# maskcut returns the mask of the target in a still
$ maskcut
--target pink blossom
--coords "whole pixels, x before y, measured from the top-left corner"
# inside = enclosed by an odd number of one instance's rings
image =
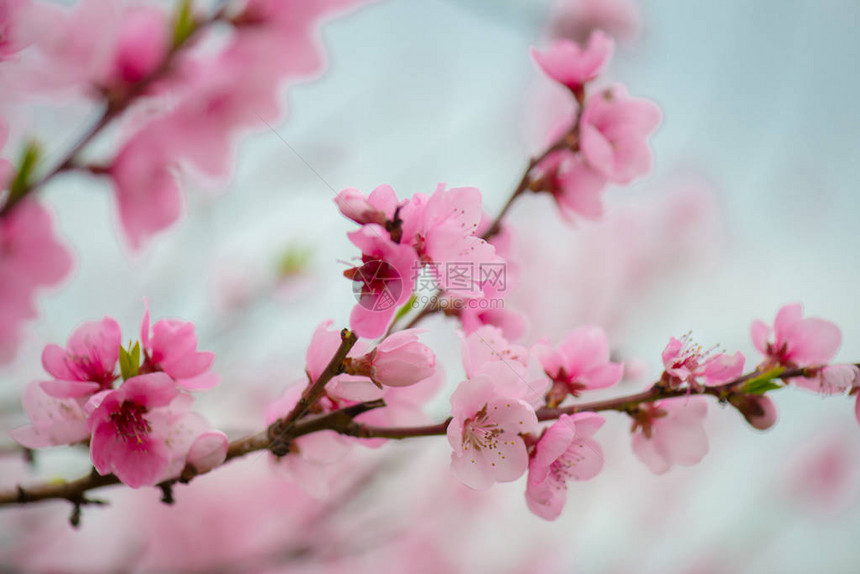
[[[523,367],[528,367],[529,353],[525,347],[510,343],[506,340],[501,329],[490,325],[484,325],[463,338],[463,363],[467,377],[476,376],[488,362],[501,361],[508,363],[517,363]]]
[[[144,301],[146,307],[141,324],[140,337],[144,358],[140,369],[140,373],[164,372],[176,381],[177,386],[190,390],[196,390],[212,388],[220,382],[218,375],[209,371],[214,359],[214,353],[197,351],[197,339],[193,323],[172,319],[163,319],[156,322],[150,330],[150,316],[148,299]]]
[[[829,365],[816,370],[814,375],[810,377],[796,377],[791,380],[797,386],[825,395],[844,394],[853,388],[860,377],[860,369],[853,365],[849,364],[839,364],[837,365]]]
[[[181,396],[174,381],[164,373],[152,373],[130,378],[117,389],[95,395],[86,406],[93,411],[89,416],[88,425],[92,433],[91,454],[95,468],[102,475],[113,473],[124,483],[134,488],[155,484],[162,479],[171,462],[171,450],[176,445],[167,443],[171,428],[180,423],[168,407]]]
[[[751,328],[753,342],[757,349],[765,355],[768,367],[778,365],[787,368],[793,368],[829,362],[835,354],[841,342],[841,331],[834,323],[818,318],[803,318],[803,309],[800,303],[784,305],[778,312],[772,329],[761,320],[753,321]]]
[[[554,520],[560,515],[567,498],[567,482],[588,480],[595,477],[603,467],[603,454],[601,446],[591,437],[606,422],[603,417],[594,413],[580,413],[571,416],[563,415],[547,430],[535,445],[529,464],[529,472],[525,495],[529,509],[538,516],[547,520]]]
[[[360,224],[376,223],[383,226],[389,221],[393,221],[396,210],[399,205],[394,189],[388,185],[382,185],[375,188],[367,198],[355,188],[344,189],[336,196],[335,201],[341,213],[348,218]]]
[[[17,204],[15,208],[0,220],[0,363],[10,360],[17,348],[22,322],[37,315],[32,296],[38,287],[55,285],[68,274],[72,266],[71,255],[55,236],[49,214],[40,204],[33,200],[27,199]]]
[[[742,353],[738,352],[733,355],[722,353],[713,354],[713,350],[704,350],[692,342],[688,334],[681,339],[671,338],[661,355],[665,369],[663,378],[670,386],[676,386],[687,383],[693,386],[698,385],[700,381],[707,385],[718,385],[735,379],[741,376],[743,372],[744,360]]]
[[[463,331],[467,334],[471,334],[483,326],[491,326],[499,328],[505,338],[512,341],[520,339],[525,333],[527,329],[527,320],[523,314],[503,306],[483,308],[480,302],[484,300],[494,301],[502,299],[497,290],[484,286],[484,299],[469,299],[463,300],[463,305],[458,314]]]
[[[3,0],[0,4],[0,62],[14,58],[17,53],[26,46],[27,42],[25,34],[23,34],[20,26],[22,17],[30,6],[29,0]],[[0,136],[0,148],[2,148],[3,138]]]
[[[534,48],[530,49],[532,57],[538,65],[549,77],[576,92],[582,89],[585,84],[595,79],[603,70],[612,56],[614,45],[613,40],[601,31],[595,31],[590,36],[587,45],[584,49],[572,41],[564,39],[558,41],[547,51],[541,52]]]
[[[114,183],[119,214],[123,230],[132,248],[139,249],[146,239],[170,226],[179,218],[182,210],[182,199],[179,186],[173,173],[175,158],[170,153],[163,135],[151,124],[133,135],[121,148],[108,172]]]
[[[164,11],[145,6],[134,6],[125,14],[120,27],[111,72],[114,80],[126,84],[134,84],[149,76],[164,60],[170,47],[169,29],[171,25]]]
[[[611,362],[609,346],[604,331],[598,327],[582,327],[566,335],[556,350],[544,342],[540,342],[532,348],[532,353],[537,357],[546,373],[553,381],[553,385],[547,397],[547,404],[552,407],[560,404],[568,395],[577,396],[584,390],[590,390],[606,388],[618,383],[623,375],[623,364]]]
[[[588,97],[580,121],[580,147],[585,158],[591,166],[613,183],[626,184],[636,178],[644,175],[651,169],[652,155],[648,139],[660,124],[662,115],[658,106],[649,100],[629,97],[626,89],[619,84]]]
[[[350,327],[359,337],[373,338],[381,336],[386,330],[398,308],[411,298],[413,290],[414,276],[417,260],[415,252],[411,247],[393,242],[383,227],[375,224],[368,224],[358,230],[348,234],[350,239],[362,252],[362,265],[348,270],[343,274],[354,281],[360,303],[354,307],[350,317]]]
[[[602,196],[608,182],[605,176],[593,168],[579,155],[567,150],[561,150],[548,155],[537,167],[540,189],[551,193],[563,217],[568,220],[574,220],[577,215],[590,220],[598,219],[603,213]]]
[[[45,370],[57,380],[42,383],[42,387],[49,395],[59,398],[75,398],[87,396],[99,391],[110,390],[118,376],[115,371],[121,345],[121,331],[118,323],[109,316],[100,321],[86,322],[75,330],[69,338],[65,349],[55,344],[48,344],[42,352],[42,363]]]
[[[428,264],[431,275],[443,290],[453,292],[462,297],[482,297],[480,269],[489,264],[502,264],[503,260],[496,255],[494,246],[476,235],[483,216],[481,194],[478,189],[469,187],[446,189],[445,184],[439,184],[433,195],[416,194],[401,210],[403,243],[414,247],[422,263]],[[464,270],[462,274],[452,273],[450,264]]]
[[[23,406],[31,424],[11,430],[10,434],[15,441],[28,448],[40,448],[70,444],[82,441],[89,437],[87,417],[80,399],[60,399],[49,396],[38,382],[32,382],[26,388],[23,395]]]
[[[409,329],[394,334],[387,337],[375,348],[365,356],[354,360],[353,364],[356,368],[354,374],[366,374],[375,384],[398,387],[410,386],[432,376],[436,363],[436,357],[432,350],[418,341],[418,335],[421,331],[414,329]]]
[[[707,400],[700,396],[689,396],[659,401],[642,406],[638,412],[631,415],[634,419],[632,427],[632,448],[637,457],[655,474],[665,473],[674,465],[690,466],[699,462],[708,451],[708,441],[702,423],[707,412]]]
[[[509,482],[517,479],[525,472],[528,465],[528,452],[520,434],[537,430],[537,418],[530,404],[520,398],[525,392],[517,386],[524,384],[514,376],[504,376],[504,369],[497,373],[500,378],[495,378],[482,374],[462,383],[451,397],[452,419],[447,428],[448,440],[453,449],[451,464],[452,471],[466,485],[477,490],[488,489],[494,482]]]

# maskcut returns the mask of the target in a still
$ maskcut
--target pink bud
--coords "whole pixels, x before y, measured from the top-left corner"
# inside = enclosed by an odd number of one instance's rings
[[[778,412],[774,403],[767,397],[763,395],[743,395],[739,394],[729,397],[729,401],[744,417],[750,425],[759,430],[767,430],[775,424],[778,418]]]
[[[222,464],[225,460],[229,444],[227,437],[223,432],[212,430],[204,433],[195,439],[191,446],[186,459],[186,462],[194,467],[197,472],[202,474]]]
[[[370,202],[362,193],[355,189],[349,188],[342,191],[335,197],[335,201],[341,213],[346,217],[360,224],[374,223],[385,224],[385,214],[375,208]]]
[[[429,377],[434,373],[436,360],[435,355],[428,347],[419,342],[414,330],[407,330],[388,337],[371,353],[371,361],[370,376],[373,381],[379,384],[397,387],[409,386]]]

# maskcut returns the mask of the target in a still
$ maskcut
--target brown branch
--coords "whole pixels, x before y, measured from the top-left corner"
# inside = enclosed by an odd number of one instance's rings
[[[266,430],[230,443],[224,463],[252,452],[267,450],[277,454],[273,435],[284,444],[301,436],[324,430],[331,430],[343,435],[361,438],[405,439],[446,434],[451,418],[432,425],[408,427],[381,427],[362,424],[353,420],[360,414],[386,405],[382,399],[357,404],[324,414],[303,417],[308,408],[295,409],[286,417],[275,422]],[[695,395],[711,395],[722,401],[734,393],[742,392],[740,387],[746,382],[764,374],[758,369],[722,385],[690,388],[669,388],[659,382],[642,392],[612,399],[581,403],[559,408],[539,408],[536,415],[540,421],[554,420],[565,414],[607,411],[633,412],[639,405],[664,399]],[[89,491],[121,483],[115,475],[100,476],[94,471],[89,475],[70,482],[42,484],[25,488],[21,486],[9,491],[0,491],[0,506],[18,505],[54,499],[65,499],[74,505],[73,519],[80,516],[80,506],[87,504],[99,504],[104,502],[85,497]],[[338,372],[334,364],[340,364],[355,342],[352,334],[345,329],[342,333],[342,344],[319,379],[306,390],[308,404],[312,404],[321,394],[324,383]],[[180,476],[158,484],[167,493],[171,486],[178,482],[187,483],[201,473],[189,464]],[[785,370],[772,378],[813,377],[819,367],[808,367]],[[299,418],[286,425],[291,415]]]
[[[84,496],[90,491],[108,486],[120,484],[119,478],[112,474],[101,476],[93,470],[90,474],[75,480],[59,483],[54,482],[25,487],[19,486],[12,490],[0,491],[0,506],[19,505],[54,499],[64,499],[76,505],[98,503]],[[354,418],[364,412],[386,406],[383,400],[377,400],[354,405],[325,414],[311,416],[296,423],[284,438],[294,439],[304,435],[323,430],[332,430],[349,435]],[[267,430],[230,442],[224,464],[253,452],[269,449],[272,444]],[[165,481],[159,484],[159,488],[168,488],[179,482],[186,483],[201,474],[190,465],[185,468],[180,476]]]

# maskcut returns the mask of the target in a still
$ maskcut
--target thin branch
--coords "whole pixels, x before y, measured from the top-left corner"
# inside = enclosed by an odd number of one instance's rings
[[[31,183],[20,193],[8,196],[0,211],[0,218],[5,216],[26,197],[43,186],[60,173],[79,169],[80,155],[88,144],[138,99],[145,94],[152,84],[169,74],[174,67],[176,55],[192,43],[192,40],[214,23],[224,20],[225,14],[223,9],[198,22],[187,37],[171,48],[160,65],[147,76],[133,85],[125,92],[118,94],[106,93],[106,102],[103,110],[98,119],[68,151],[60,162],[36,181]],[[103,171],[95,171],[87,169],[93,173],[103,173]]]

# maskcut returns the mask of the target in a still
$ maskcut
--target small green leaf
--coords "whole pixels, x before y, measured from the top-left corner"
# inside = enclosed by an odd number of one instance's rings
[[[128,379],[138,375],[140,363],[140,348],[139,343],[135,343],[133,347],[129,341],[129,347],[130,351],[124,347],[120,348],[119,360],[121,373],[123,380],[128,380]]]
[[[175,49],[183,44],[193,33],[197,25],[194,19],[193,12],[193,0],[181,0],[177,5],[173,21],[173,48]]]
[[[22,198],[29,190],[33,179],[33,175],[41,157],[41,149],[38,143],[34,141],[30,141],[26,145],[23,151],[15,176],[9,186],[10,195],[7,202],[15,202]]]
[[[288,277],[296,275],[300,273],[306,268],[311,256],[312,251],[311,248],[303,246],[289,246],[282,251],[277,263],[277,272],[279,277]]]
[[[394,318],[393,323],[396,323],[406,315],[414,308],[414,304],[417,298],[416,294],[413,293],[409,300],[398,310]]]
[[[776,367],[749,380],[742,386],[741,391],[748,394],[762,395],[772,390],[780,389],[784,386],[772,380],[779,377],[785,370],[783,367]]]

